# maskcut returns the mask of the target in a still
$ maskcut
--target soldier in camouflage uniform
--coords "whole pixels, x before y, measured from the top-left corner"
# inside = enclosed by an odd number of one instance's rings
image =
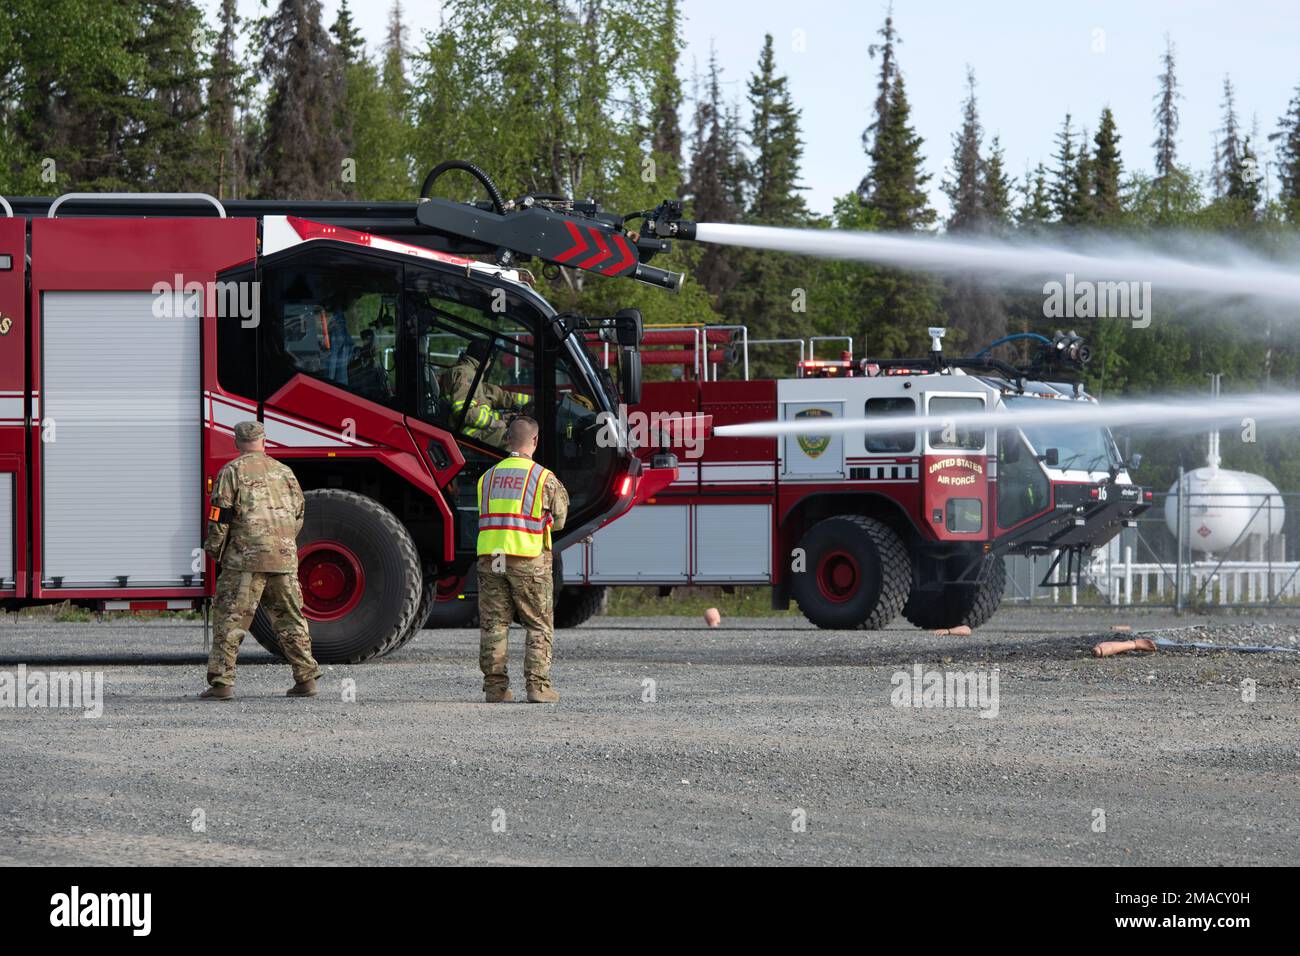
[[[484,675],[483,690],[488,703],[512,701],[507,668],[509,626],[516,615],[527,631],[524,662],[527,699],[530,703],[555,703],[559,698],[550,679],[553,632],[553,591],[550,531],[564,528],[570,502],[565,488],[554,474],[530,461],[537,448],[538,426],[533,419],[521,415],[512,421],[505,439],[511,456],[486,473],[479,486],[480,518],[477,574],[480,627],[480,669]],[[500,509],[508,522],[531,512],[545,529],[539,538],[540,553],[529,556],[489,538],[494,532],[493,516],[486,512],[483,495],[491,494],[492,474],[498,467],[520,472],[520,465],[535,480],[540,500],[518,507],[519,516]],[[520,488],[522,502],[529,502],[529,482]]]
[[[457,362],[446,374],[444,389],[451,397],[453,422],[459,422],[462,411],[466,410],[462,429],[465,434],[498,448],[504,448],[507,424],[506,415],[523,409],[532,399],[527,393],[509,391],[481,378],[471,397],[471,390],[491,344],[485,340],[476,339],[470,343]]]
[[[270,619],[281,648],[292,668],[295,684],[288,692],[289,697],[314,697],[321,672],[312,655],[307,623],[302,611],[302,597],[299,583],[296,536],[303,524],[305,500],[292,470],[265,454],[263,426],[254,420],[235,425],[235,441],[241,455],[221,468],[213,488],[205,552],[221,564],[214,604],[215,633],[207,670],[209,687],[200,698],[221,700],[232,699],[237,651],[260,603]]]

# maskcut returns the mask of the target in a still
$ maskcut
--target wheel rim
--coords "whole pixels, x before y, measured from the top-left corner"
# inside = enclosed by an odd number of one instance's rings
[[[822,556],[818,564],[816,575],[819,591],[826,600],[838,604],[850,600],[857,592],[862,576],[857,560],[853,555],[841,550],[834,550]]]
[[[310,620],[320,622],[336,620],[345,616],[357,606],[365,592],[365,578],[360,562],[350,549],[337,541],[318,541],[299,550],[299,577],[303,598],[304,615]]]

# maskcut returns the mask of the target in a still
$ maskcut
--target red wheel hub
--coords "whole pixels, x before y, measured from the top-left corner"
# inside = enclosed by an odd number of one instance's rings
[[[817,564],[816,577],[819,590],[822,596],[833,603],[843,603],[851,599],[857,592],[861,579],[861,572],[856,558],[847,552],[840,550],[834,550],[823,555]]]
[[[339,542],[326,540],[313,543],[299,550],[299,577],[303,598],[304,615],[311,621],[330,621],[339,619],[354,609],[362,598],[365,588],[364,572],[355,554]]]

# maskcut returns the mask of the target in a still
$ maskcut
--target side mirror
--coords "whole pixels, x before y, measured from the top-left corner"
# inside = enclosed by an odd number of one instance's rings
[[[1047,449],[1043,459],[1049,467],[1056,467],[1059,463],[1059,449],[1054,447]]]
[[[624,347],[621,351],[618,358],[619,368],[619,387],[620,397],[623,403],[630,406],[640,403],[642,395],[642,357],[637,349]]]
[[[614,331],[617,344],[624,348],[638,348],[643,340],[643,317],[639,310],[634,308],[627,308],[618,311],[613,318]]]
[[[1130,457],[1129,461],[1126,463],[1129,470],[1136,470],[1140,467],[1143,456],[1141,452],[1135,452]]]

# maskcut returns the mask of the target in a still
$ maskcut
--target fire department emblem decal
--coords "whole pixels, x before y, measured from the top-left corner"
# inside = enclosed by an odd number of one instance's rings
[[[811,459],[815,459],[821,456],[829,447],[831,439],[830,435],[812,436],[797,436],[797,442],[801,450]],[[833,413],[829,410],[817,408],[810,408],[797,413],[795,417],[800,419],[805,418],[833,417]]]

